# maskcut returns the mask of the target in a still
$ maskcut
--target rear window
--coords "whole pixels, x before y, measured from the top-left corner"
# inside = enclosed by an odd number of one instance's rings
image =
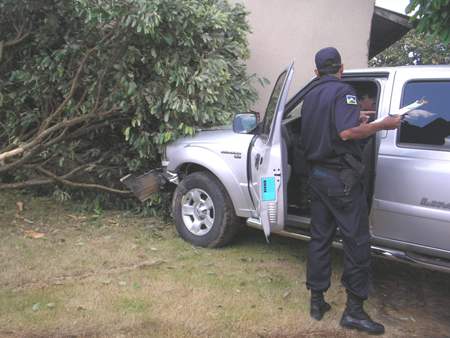
[[[402,102],[402,107],[408,105],[417,100],[424,98],[429,102],[425,105],[409,113],[402,124],[400,130],[398,142],[406,146],[423,147],[439,150],[450,150],[450,80],[448,81],[418,81],[410,82],[405,85]]]

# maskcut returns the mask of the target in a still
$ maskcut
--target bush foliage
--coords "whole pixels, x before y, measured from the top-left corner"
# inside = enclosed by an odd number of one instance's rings
[[[450,64],[450,45],[442,42],[438,39],[430,35],[419,33],[415,30],[412,30],[394,44],[377,55],[369,61],[369,65],[374,67],[387,66],[418,65],[425,65]]]
[[[241,5],[231,5],[225,0],[72,0],[1,0],[0,8],[0,189],[45,186],[60,189],[85,189],[127,195],[118,182],[119,177],[131,171],[141,171],[158,165],[161,146],[183,135],[193,135],[198,127],[226,124],[234,112],[246,110],[256,97],[243,63],[249,54],[246,37],[249,29],[246,19],[247,13]]]
[[[411,0],[405,11],[412,16],[412,20],[417,26],[417,32],[422,33],[429,34],[443,43],[450,44],[450,0]]]

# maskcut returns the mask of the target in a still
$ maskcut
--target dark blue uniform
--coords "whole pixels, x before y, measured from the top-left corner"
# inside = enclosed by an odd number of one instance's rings
[[[360,112],[353,88],[332,75],[325,75],[318,79],[318,85],[307,94],[304,99],[301,116],[302,120],[301,141],[304,147],[306,158],[310,164],[311,216],[311,241],[308,248],[307,287],[314,291],[325,291],[330,287],[331,266],[330,247],[337,228],[343,240],[344,246],[344,271],[342,277],[342,283],[350,292],[363,299],[368,297],[368,276],[370,261],[370,253],[368,221],[368,209],[366,199],[361,182],[357,180],[351,187],[343,183],[341,172],[347,167],[343,158],[347,153],[357,160],[361,160],[361,149],[357,141],[352,140],[342,141],[339,136],[340,131],[359,126]]]

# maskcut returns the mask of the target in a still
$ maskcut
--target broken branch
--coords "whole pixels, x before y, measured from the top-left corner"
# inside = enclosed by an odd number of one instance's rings
[[[132,193],[129,191],[121,190],[108,187],[102,185],[86,183],[76,182],[70,181],[62,177],[58,176],[51,172],[41,167],[37,167],[36,169],[45,175],[49,177],[62,184],[73,187],[79,188],[83,188],[99,190],[122,195],[129,195]]]

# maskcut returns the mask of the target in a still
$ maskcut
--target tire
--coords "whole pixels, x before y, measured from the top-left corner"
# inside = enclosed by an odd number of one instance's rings
[[[239,217],[236,216],[232,202],[222,184],[210,173],[204,171],[191,173],[183,179],[175,190],[172,202],[172,209],[177,231],[184,240],[196,246],[215,248],[224,246],[231,241],[238,231],[242,223]]]

